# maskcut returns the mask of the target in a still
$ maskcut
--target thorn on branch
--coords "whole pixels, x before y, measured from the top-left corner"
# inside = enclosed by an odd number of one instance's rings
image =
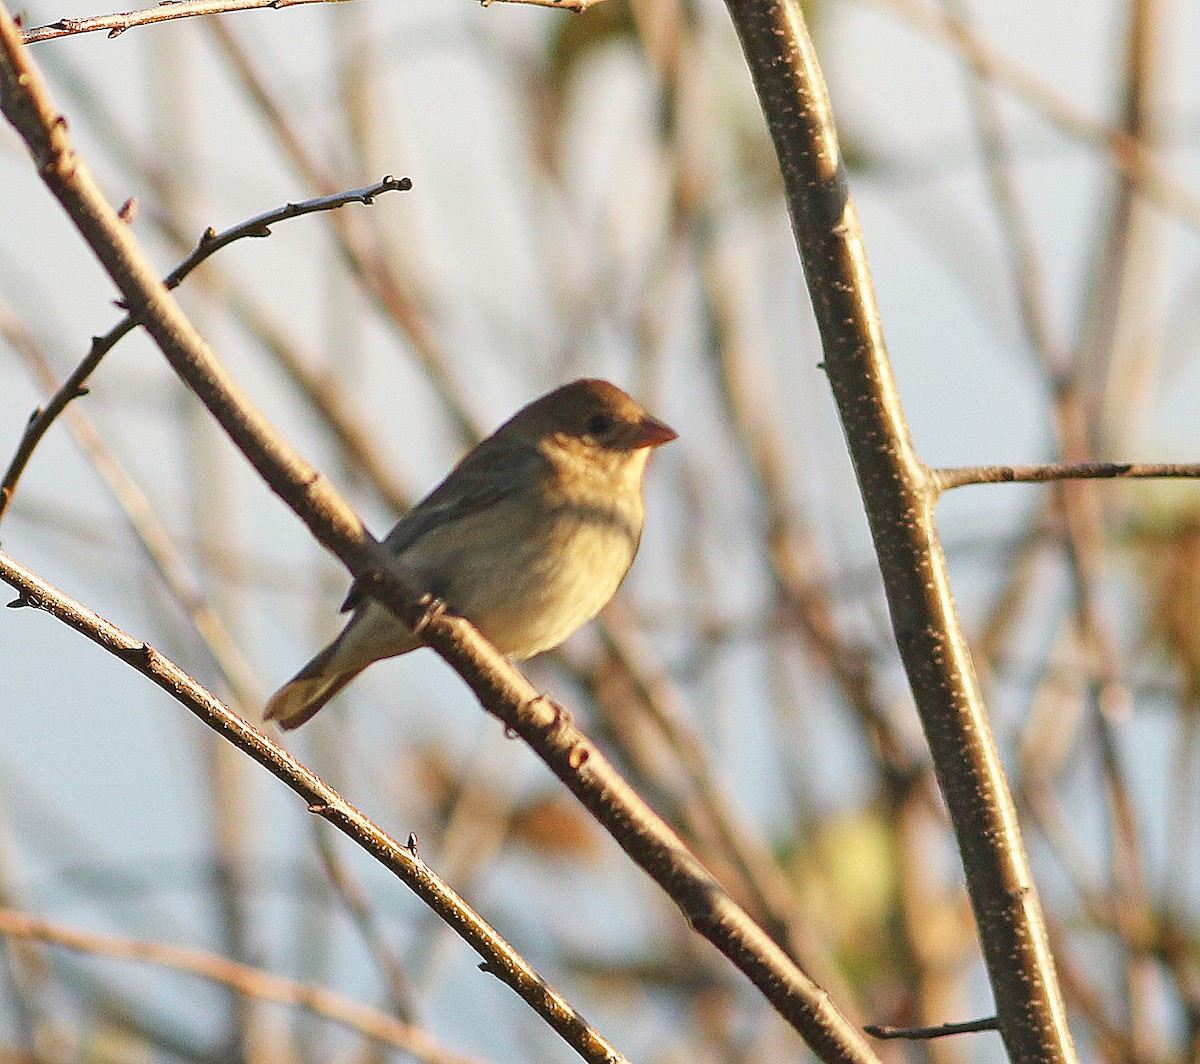
[[[136,646],[120,649],[117,653],[121,658],[137,668],[145,668],[150,666],[154,660],[155,653],[149,644],[143,643]]]
[[[124,223],[129,224],[133,222],[136,217],[138,210],[138,201],[133,197],[129,197],[122,205],[118,212],[118,216]]]
[[[415,832],[410,832],[405,847],[411,854],[413,858],[419,860],[418,845],[418,840]]]
[[[44,411],[43,407],[39,406],[33,409],[27,420],[27,427],[32,425],[40,418]]]
[[[42,608],[42,604],[40,600],[30,593],[26,591],[21,591],[15,599],[7,603],[5,608],[14,609],[25,608],[38,609]]]

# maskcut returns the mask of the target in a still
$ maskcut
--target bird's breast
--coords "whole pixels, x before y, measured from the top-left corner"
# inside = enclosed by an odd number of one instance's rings
[[[630,500],[541,499],[538,507],[528,507],[520,499],[490,508],[472,518],[474,529],[459,529],[457,549],[443,551],[431,575],[450,608],[471,620],[503,653],[524,659],[557,645],[599,612],[615,593],[636,555],[642,527],[641,494]],[[472,549],[462,547],[469,540]]]

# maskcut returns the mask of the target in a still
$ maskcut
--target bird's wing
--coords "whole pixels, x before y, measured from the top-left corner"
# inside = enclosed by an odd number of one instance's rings
[[[394,554],[401,554],[432,530],[465,519],[517,494],[529,491],[548,470],[546,460],[534,447],[513,448],[510,440],[503,448],[494,446],[490,437],[467,454],[445,479],[427,496],[402,517],[382,542]],[[365,598],[360,581],[355,580],[341,608],[342,613],[356,608]]]

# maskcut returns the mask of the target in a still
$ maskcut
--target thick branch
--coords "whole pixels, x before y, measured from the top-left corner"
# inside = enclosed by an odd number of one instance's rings
[[[997,1005],[1001,1033],[1013,1061],[1072,1062],[1075,1058],[1037,897],[1008,788],[956,612],[934,520],[937,483],[914,453],[886,352],[862,242],[819,65],[797,0],[727,0],[779,157],[792,222],[824,348],[825,364],[861,489],[884,580],[893,628],[955,829]]]
[[[206,406],[270,486],[304,520],[316,538],[368,584],[372,594],[413,627],[461,674],[486,708],[527,741],[627,851],[674,899],[692,924],[742,970],[825,1061],[878,1062],[859,1030],[837,1011],[821,988],[811,981],[708,873],[671,829],[640,798],[560,709],[547,701],[465,621],[443,614],[427,616],[417,597],[390,574],[393,556],[369,535],[338,493],[281,439],[231,379],[156,276],[137,243],[103,197],[83,162],[75,155],[38,74],[23,55],[18,34],[4,7],[0,4],[0,106],[29,146],[42,176],[115,281],[128,306],[155,340],[174,369]]]

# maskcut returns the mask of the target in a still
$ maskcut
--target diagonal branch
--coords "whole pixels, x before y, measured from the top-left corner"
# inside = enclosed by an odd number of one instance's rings
[[[219,701],[191,677],[148,644],[134,638],[46,582],[0,550],[0,579],[18,591],[20,597],[8,606],[41,608],[145,675],[223,737],[264,766],[308,803],[310,811],[326,819],[389,869],[484,959],[484,969],[511,987],[586,1060],[599,1064],[622,1062],[626,1059],[576,1012],[518,953],[419,858],[414,837],[406,846],[399,844],[298,760]]]
[[[1193,228],[1200,227],[1200,194],[1183,184],[1156,158],[1152,148],[1126,132],[1086,115],[1065,95],[979,36],[964,19],[917,0],[868,0],[875,6],[894,12],[928,35],[930,39],[960,53],[981,75],[1029,105],[1065,135],[1093,147],[1106,156],[1110,166],[1151,201]]]
[[[210,228],[203,233],[195,248],[163,281],[167,289],[173,290],[194,270],[217,251],[240,239],[270,236],[270,226],[294,217],[339,208],[349,203],[371,204],[377,196],[389,191],[411,189],[411,181],[407,178],[397,179],[389,175],[372,186],[286,205],[261,214],[218,233]],[[103,336],[93,338],[89,352],[43,407],[38,408],[29,419],[13,458],[0,480],[0,521],[4,517],[19,481],[37,446],[54,421],[72,401],[87,394],[86,382],[108,352],[139,324],[134,314],[128,314]]]
[[[676,901],[692,925],[742,970],[823,1060],[876,1064],[878,1059],[859,1030],[838,1011],[829,998],[734,901],[673,832],[630,787],[562,709],[546,699],[466,621],[443,613],[430,613],[413,592],[392,575],[393,556],[369,534],[336,490],[281,439],[230,377],[155,274],[136,241],[103,196],[83,161],[72,150],[64,123],[49,98],[39,73],[29,62],[10,16],[0,3],[0,106],[29,147],[41,176],[117,284],[128,307],[154,339],[175,371],[201,400],[271,488],[302,518],[317,539],[341,560],[372,594],[415,630],[467,681],[485,709],[524,739],[635,860]],[[262,737],[242,722],[247,752],[260,752]]]

